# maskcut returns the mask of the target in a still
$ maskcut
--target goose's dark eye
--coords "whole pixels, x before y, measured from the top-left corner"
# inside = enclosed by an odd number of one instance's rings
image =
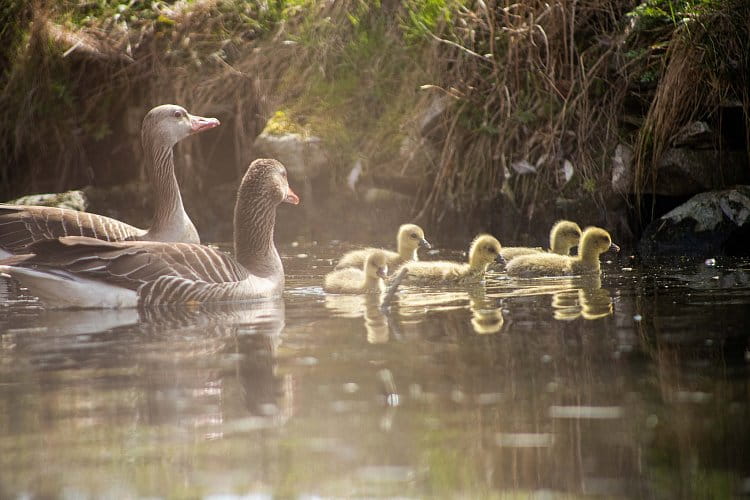
[[[418,235],[415,233],[411,233],[411,238],[416,239],[418,238]]]
[[[495,253],[495,249],[492,247],[487,247],[487,251],[490,253]]]
[[[179,110],[175,110],[173,114],[174,117],[177,118],[181,118],[184,116],[183,111]]]

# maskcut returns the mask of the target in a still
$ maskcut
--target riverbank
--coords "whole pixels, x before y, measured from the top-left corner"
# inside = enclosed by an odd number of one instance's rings
[[[255,156],[288,156],[292,182],[301,185],[305,215],[289,219],[288,237],[365,239],[412,218],[454,245],[479,231],[492,231],[509,243],[541,242],[553,220],[563,217],[610,228],[617,240],[633,247],[649,223],[697,194],[750,182],[747,139],[750,7],[739,1],[653,0],[644,3],[603,0],[591,3],[533,1],[516,4],[430,0],[325,3],[302,0],[258,4],[226,0],[198,0],[187,2],[61,2],[47,8],[33,2],[17,2],[3,12],[4,69],[0,78],[0,170],[3,198],[90,186],[91,210],[143,221],[149,205],[139,146],[140,119],[152,105],[174,101],[201,115],[218,117],[223,125],[209,135],[193,138],[177,147],[176,161],[186,205],[206,240],[229,239],[234,189],[245,167]]]

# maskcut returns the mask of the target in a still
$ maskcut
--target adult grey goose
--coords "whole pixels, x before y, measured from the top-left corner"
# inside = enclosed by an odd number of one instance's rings
[[[8,273],[50,307],[111,308],[149,306],[172,303],[236,301],[277,296],[282,291],[284,283],[283,265],[273,240],[277,205],[283,202],[297,204],[300,200],[288,185],[286,170],[280,162],[270,159],[257,159],[249,166],[239,187],[234,213],[234,238],[235,258],[216,249],[198,244],[154,242],[107,242],[87,237],[71,236],[37,242],[28,247],[32,254],[14,256],[0,262],[0,272]]]
[[[199,237],[195,227],[185,211],[174,171],[173,147],[176,143],[193,134],[219,126],[219,119],[192,115],[178,105],[166,104],[155,107],[148,112],[142,123],[141,138],[147,162],[147,173],[153,190],[154,214],[151,228],[144,230],[108,217],[73,210],[48,207],[0,204],[0,257],[26,252],[29,245],[38,241],[73,235],[91,237],[106,241],[144,240],[149,241],[173,241],[191,243],[200,243]]]

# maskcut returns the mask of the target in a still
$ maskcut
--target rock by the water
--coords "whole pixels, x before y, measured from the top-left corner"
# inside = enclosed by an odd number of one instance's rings
[[[41,206],[61,208],[84,211],[88,208],[88,201],[84,193],[79,190],[72,190],[60,193],[52,193],[27,195],[5,203],[16,205],[37,206]]]
[[[254,146],[258,157],[264,157],[275,158],[284,164],[291,177],[298,179],[308,178],[312,179],[321,174],[330,163],[330,161],[323,142],[320,138],[312,136],[308,137],[297,133],[288,133],[276,134],[263,132],[255,139]]]
[[[716,150],[706,149],[673,148],[666,151],[658,163],[656,185],[653,194],[671,196],[688,196],[708,190],[722,189],[732,185],[750,182],[747,154],[743,151],[728,151],[720,152]],[[650,186],[646,186],[645,192],[650,192]]]
[[[701,193],[651,223],[646,229],[639,244],[639,253],[645,257],[668,255],[675,255],[709,257],[720,255],[750,255],[750,190],[750,186],[745,185],[726,190]]]
[[[632,162],[633,152],[630,146],[623,144],[618,144],[614,152],[612,160],[612,178],[611,182],[613,190],[620,193],[629,193],[633,186],[633,166]]]
[[[667,196],[690,196],[707,191],[722,189],[738,184],[750,183],[750,173],[746,151],[720,151],[713,149],[698,149],[700,141],[706,140],[707,126],[701,122],[696,122],[681,132],[676,139],[677,144],[691,144],[692,147],[676,147],[666,150],[658,163],[656,171],[657,178],[654,187],[649,183],[643,186],[643,194],[651,194]],[[612,158],[612,173],[611,184],[614,191],[621,193],[631,193],[633,189],[634,165],[632,147],[620,143],[615,149]]]
[[[677,135],[672,142],[673,146],[678,147],[690,147],[696,149],[710,149],[715,147],[716,139],[711,129],[708,124],[702,121],[694,121],[685,126]]]

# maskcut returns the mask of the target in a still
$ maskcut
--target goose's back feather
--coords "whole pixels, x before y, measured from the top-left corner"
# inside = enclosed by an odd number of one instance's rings
[[[136,239],[144,235],[146,231],[108,217],[74,210],[51,207],[10,205],[0,203],[0,248],[9,253],[21,253],[27,251],[29,245],[40,241],[69,236],[82,236],[94,238],[104,241],[118,241]]]
[[[398,275],[403,268],[409,269],[404,279],[404,283],[423,283],[425,284],[446,282],[465,283],[482,280],[483,276],[473,276],[469,264],[445,261],[419,261],[405,264],[394,273]]]
[[[519,256],[523,255],[536,254],[544,252],[543,248],[537,247],[502,247],[501,251],[500,253],[505,260],[509,261]]]
[[[324,291],[331,293],[337,293],[354,294],[382,292],[385,287],[382,280],[378,280],[372,287],[367,287],[365,273],[361,269],[347,268],[333,271],[325,276],[324,283]]]
[[[106,242],[86,237],[67,237],[36,243],[29,248],[34,254],[24,259],[22,266],[37,271],[36,280],[41,279],[40,272],[52,279],[63,274],[78,281],[85,280],[102,284],[120,290],[129,290],[137,293],[138,303],[144,305],[179,302],[227,301],[251,298],[265,294],[278,285],[278,279],[253,276],[231,256],[213,248],[195,244],[148,242]],[[23,282],[32,277],[19,274],[16,265],[5,270]],[[38,284],[31,289],[39,289]]]
[[[577,274],[575,268],[576,258],[562,255],[547,253],[523,255],[513,259],[506,265],[506,271],[509,276],[519,277],[563,276]]]
[[[354,268],[361,270],[369,256],[374,252],[380,252],[385,255],[389,271],[394,269],[403,262],[400,256],[397,252],[377,248],[369,247],[363,249],[355,250],[345,253],[336,265],[334,269],[338,270],[348,268]]]

